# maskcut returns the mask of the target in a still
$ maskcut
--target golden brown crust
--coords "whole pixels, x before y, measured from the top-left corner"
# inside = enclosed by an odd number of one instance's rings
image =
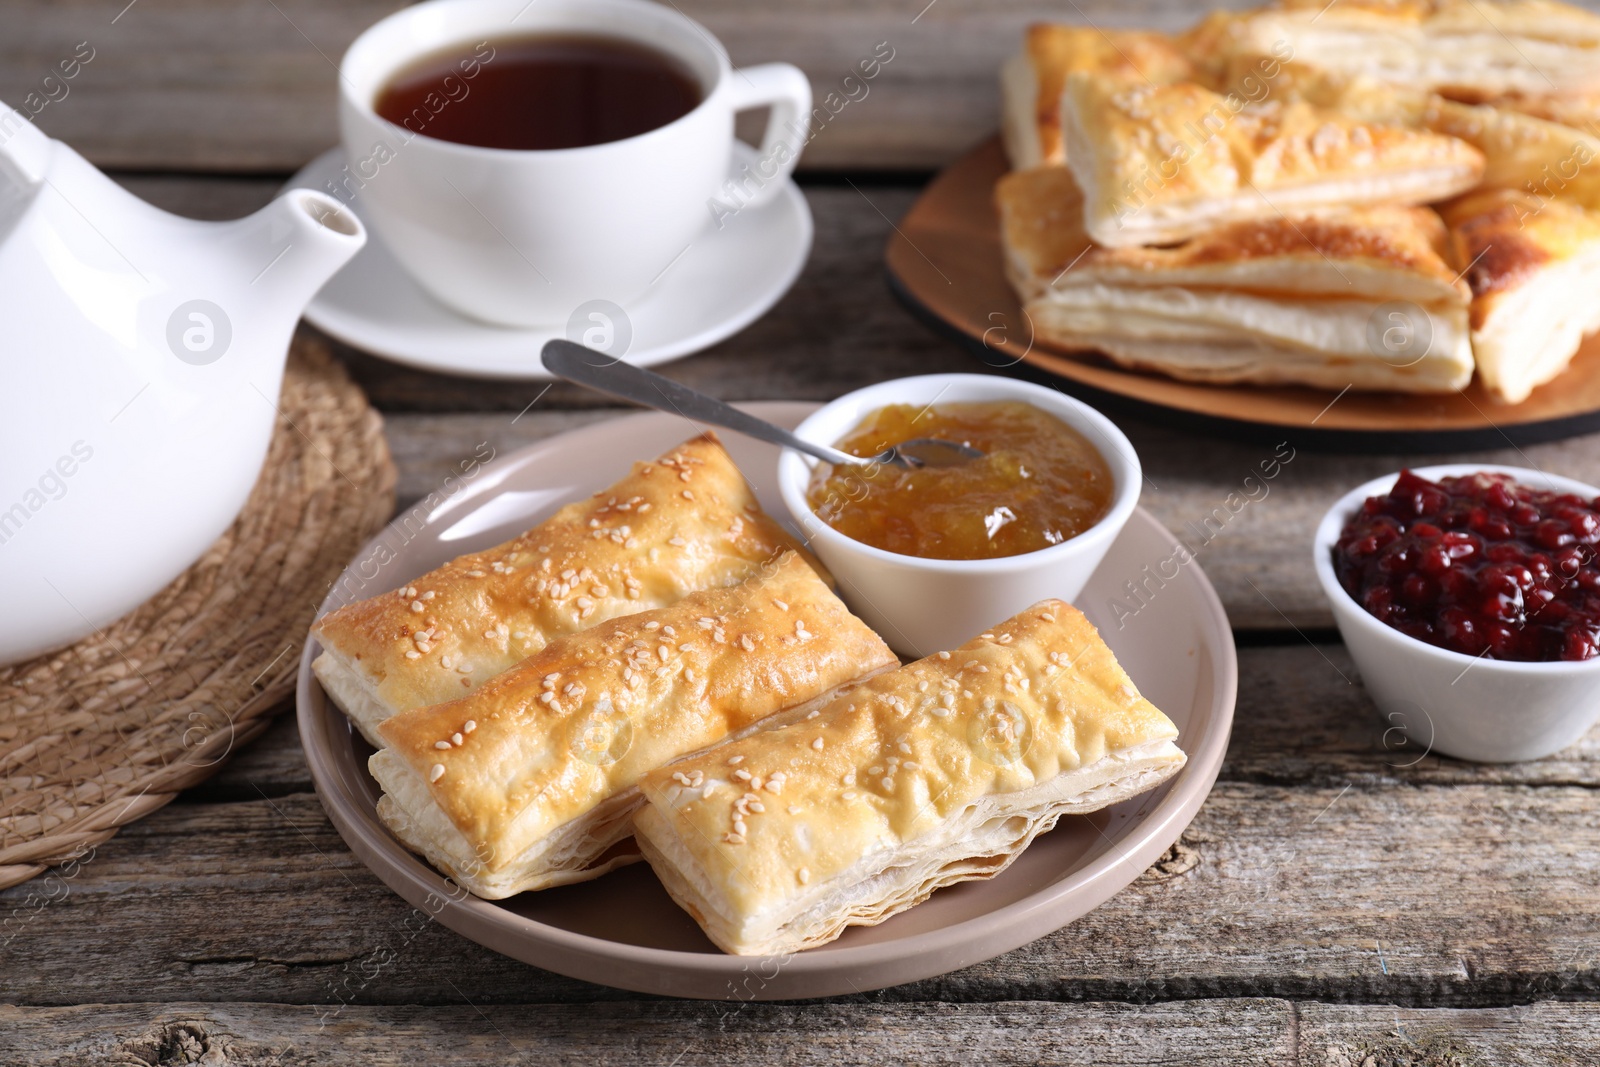
[[[1482,153],[1454,137],[1358,120],[1296,100],[1247,104],[1190,84],[1132,87],[1102,78],[1075,74],[1068,82],[1063,116],[1068,142],[1068,164],[1086,198],[1085,230],[1100,245],[1171,243],[1231,221],[1377,203],[1417,204],[1453,195],[1473,186],[1484,169]]]
[[[1468,101],[1407,87],[1381,83],[1369,77],[1284,63],[1272,87],[1278,98],[1300,100],[1366,122],[1408,127],[1453,137],[1481,151],[1486,162],[1478,187],[1522,189],[1589,203],[1600,202],[1600,177],[1591,165],[1600,155],[1600,131],[1590,118],[1579,122],[1580,129],[1554,118],[1552,108],[1539,106],[1553,97],[1526,98],[1512,93],[1494,99]],[[1245,65],[1257,61],[1241,55],[1232,62]],[[1582,101],[1582,94],[1566,94],[1561,98]]]
[[[739,586],[690,593],[672,605],[615,619],[555,641],[462,699],[398,713],[380,726],[383,741],[428,784],[429,795],[470,847],[479,867],[462,873],[475,880],[505,870],[534,845],[630,788],[646,772],[728,737],[779,711],[898,661],[882,640],[840,602],[807,564],[791,552],[773,567]]]
[[[1572,201],[1503,189],[1477,191],[1442,207],[1441,212],[1452,230],[1455,252],[1474,293],[1470,318],[1479,377],[1489,394],[1504,403],[1519,403],[1540,385],[1562,373],[1586,334],[1600,326],[1600,303],[1594,296],[1600,289],[1600,215]]]
[[[1600,135],[1600,91],[1576,91],[1560,93],[1539,93],[1515,92],[1493,95],[1470,91],[1459,91],[1451,95],[1461,102],[1469,104],[1485,104],[1510,110],[1594,134]]]
[[[1335,260],[1368,260],[1396,269],[1428,274],[1449,286],[1454,280],[1440,255],[1444,245],[1444,228],[1437,216],[1426,208],[1374,207],[1337,215],[1307,216],[1288,226],[1280,220],[1254,220],[1229,226],[1219,236],[1207,235],[1194,241],[1189,261],[1196,264],[1293,255],[1321,254]]]
[[[741,582],[769,559],[799,547],[781,526],[759,509],[755,496],[714,435],[708,434],[680,445],[656,461],[636,464],[630,474],[608,489],[569,505],[517,538],[487,550],[461,556],[391,592],[339,608],[320,619],[311,630],[323,646],[357,667],[388,712],[451,700],[542,648],[549,640],[619,616],[672,603],[691,591]]]
[[[721,948],[735,953],[780,952],[830,942],[848,925],[872,925],[921,900],[940,885],[998,874],[1037,833],[1065,811],[1092,810],[1153,786],[1183,765],[1173,724],[1138,692],[1087,619],[1064,602],[1047,599],[964,645],[870,679],[802,721],[755,735],[647,775],[640,786],[650,804],[635,820],[641,846],[667,886]]]
[[[1324,0],[1276,0],[1253,13],[1264,16],[1279,13],[1297,14],[1329,28],[1350,27],[1396,30],[1415,27],[1441,34],[1462,30],[1493,29],[1509,35],[1556,41],[1576,39],[1579,43],[1600,39],[1600,18],[1582,8],[1553,0],[1341,0],[1332,6]]]
[[[1444,6],[1439,0],[1340,0],[1337,11],[1324,11],[1317,18],[1318,23],[1332,17],[1337,25],[1357,25],[1394,28],[1404,25],[1418,25],[1430,18]],[[1319,15],[1319,0],[1275,0],[1249,14],[1292,13]]]
[[[1193,80],[1215,91],[1232,91],[1237,84],[1236,72],[1230,71],[1229,61],[1238,49],[1235,40],[1241,15],[1236,11],[1216,10],[1210,12],[1199,22],[1177,37],[1177,44],[1188,58],[1196,73]]]
[[[1273,56],[1240,51],[1227,55],[1222,67],[1229,86],[1244,85],[1254,75],[1261,87],[1249,98],[1263,97],[1278,101],[1301,101],[1316,108],[1329,110],[1358,121],[1399,126],[1415,126],[1431,94],[1424,90],[1394,85],[1358,72],[1334,70],[1291,60],[1280,62]]]
[[[1542,206],[1536,198],[1511,190],[1493,190],[1470,194],[1441,207],[1442,214],[1451,227],[1455,259],[1461,265],[1474,297],[1472,324],[1475,328],[1482,326],[1487,307],[1484,297],[1518,287],[1561,253],[1561,227],[1536,224]],[[1579,218],[1573,207],[1556,201],[1547,205],[1552,212],[1551,220],[1570,225]],[[1525,228],[1527,219],[1535,219],[1536,227],[1531,233]]]
[[[1512,93],[1493,99],[1468,101],[1413,88],[1383,83],[1366,76],[1283,63],[1271,88],[1276,98],[1301,100],[1360,121],[1413,128],[1453,137],[1481,151],[1486,162],[1478,187],[1525,189],[1587,202],[1600,201],[1600,177],[1590,165],[1600,156],[1600,128],[1580,129],[1554,118],[1546,104],[1552,97],[1527,98]],[[1244,68],[1261,61],[1241,54],[1230,62]],[[1582,94],[1563,94],[1563,98],[1582,100]],[[1593,127],[1592,118],[1577,125]]]
[[[1590,204],[1600,202],[1600,176],[1593,165],[1600,157],[1600,137],[1500,105],[1470,105],[1432,95],[1419,110],[1418,124],[1439,133],[1450,135],[1471,144],[1485,155],[1486,165],[1479,187],[1523,190]]]
[[[1108,29],[1056,23],[1032,24],[1025,33],[1024,50],[1033,70],[1037,87],[1035,112],[1042,162],[1060,163],[1063,158],[1060,118],[1061,95],[1069,74],[1079,71],[1093,71],[1129,81],[1163,84],[1189,79],[1193,74],[1193,67],[1172,38],[1154,31]]]
[[[1291,49],[1298,62],[1339,72],[1371,75],[1379,80],[1478,101],[1507,92],[1539,93],[1600,90],[1600,16],[1577,7],[1548,0],[1341,0],[1331,5],[1322,0],[1284,0],[1236,17],[1221,46],[1237,51],[1262,51],[1276,42]]]
[[[1038,168],[1009,174],[997,184],[996,197],[1008,257],[1038,283],[1078,284],[1114,278],[1149,284],[1171,284],[1178,275],[1188,284],[1203,284],[1204,267],[1248,264],[1252,260],[1294,261],[1312,269],[1327,267],[1327,294],[1341,296],[1355,293],[1347,268],[1358,265],[1379,274],[1407,274],[1406,284],[1430,287],[1434,299],[1469,298],[1449,260],[1448,234],[1436,213],[1423,207],[1376,206],[1295,218],[1273,217],[1224,224],[1171,247],[1095,247],[1083,226],[1083,197],[1068,169]],[[1305,274],[1263,272],[1240,288],[1252,291],[1276,291],[1275,286],[1306,296]],[[1218,272],[1212,285],[1239,286],[1239,280]]]

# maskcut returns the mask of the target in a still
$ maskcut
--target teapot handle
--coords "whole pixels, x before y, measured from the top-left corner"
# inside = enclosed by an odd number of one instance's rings
[[[36,186],[44,180],[53,141],[20,112],[0,102],[0,173],[16,184],[28,187]]]

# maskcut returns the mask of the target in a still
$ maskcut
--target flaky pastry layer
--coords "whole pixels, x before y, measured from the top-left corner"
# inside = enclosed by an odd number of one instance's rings
[[[1101,248],[1092,243],[1082,224],[1082,197],[1066,168],[1039,168],[1007,175],[997,187],[1007,274],[1022,298],[1034,339],[1065,350],[1097,350],[1122,365],[1188,380],[1427,392],[1453,392],[1467,385],[1474,368],[1467,327],[1468,288],[1449,261],[1449,235],[1437,214],[1427,208],[1386,206],[1230,223],[1170,247]]]
[[[1575,6],[1546,0],[1386,0],[1285,0],[1234,17],[1216,43],[1223,51],[1254,52],[1288,44],[1298,62],[1335,71],[1365,75],[1384,82],[1478,99],[1511,93],[1546,94],[1600,89],[1600,16]]]
[[[1096,285],[1193,287],[1303,297],[1398,299],[1466,303],[1471,294],[1449,261],[1449,234],[1436,213],[1426,208],[1386,205],[1328,210],[1315,215],[1253,219],[1220,225],[1180,243],[1164,247],[1099,247],[1084,227],[1084,197],[1070,171],[1056,166],[1009,173],[997,185],[995,194],[1009,273],[1024,297],[1038,296],[1044,289]]]
[[[492,898],[598,875],[596,860],[630,831],[628,817],[638,801],[634,785],[643,774],[899,662],[878,636],[851,614],[805,561],[791,552],[769,570],[738,586],[690,593],[672,605],[618,618],[557,640],[461,699],[395,714],[378,727],[384,746],[368,765],[387,794],[379,813],[401,839],[478,895]]]
[[[1297,100],[1269,100],[1236,108],[1224,97],[1195,84],[1135,85],[1077,73],[1069,78],[1061,107],[1070,168],[1084,197],[1086,231],[1097,244],[1110,247],[1175,243],[1228,223],[1376,204],[1420,204],[1443,199],[1473,187],[1484,169],[1482,153],[1452,136],[1355,119]]]
[[[1046,600],[961,647],[877,676],[797,722],[734,742],[646,776],[640,785],[649,804],[634,818],[638,843],[667,888],[720,948],[737,954],[775,954],[826,943],[851,925],[874,925],[922,900],[940,886],[996,874],[1064,813],[1094,810],[1145,790],[1175,774],[1184,762],[1173,723],[1140,695],[1090,624],[1065,602]]]
[[[1474,294],[1471,315],[1473,346],[1480,377],[1490,394],[1504,403],[1519,403],[1567,368],[1586,335],[1600,328],[1600,213],[1569,201],[1510,190],[1489,190],[1465,196],[1441,209],[1457,244],[1456,250]]]
[[[685,442],[653,462],[636,463],[631,473],[609,488],[565,507],[517,538],[490,549],[457,558],[391,592],[342,607],[322,617],[311,629],[324,650],[312,666],[325,689],[372,743],[380,744],[376,726],[396,711],[453,700],[544,647],[551,640],[626,614],[671,604],[690,592],[740,583],[781,553],[799,549],[787,532],[761,510],[754,494],[713,434]]]
[[[1302,385],[1334,390],[1388,391],[1427,394],[1459,392],[1470,382],[1475,361],[1467,327],[1467,309],[1458,305],[1412,305],[1386,310],[1379,303],[1329,302],[1315,312],[1245,296],[1189,299],[1193,294],[1178,293],[1182,316],[1167,315],[1164,308],[1135,310],[1108,299],[1082,311],[1057,300],[1035,300],[1024,305],[1036,340],[1068,351],[1099,352],[1123,367],[1161,373],[1180,380],[1215,384]],[[1426,346],[1408,350],[1414,337],[1427,337]],[[1392,329],[1396,340],[1386,349],[1383,334]]]
[[[1003,65],[1001,75],[1002,103],[1002,136],[1013,168],[1062,163],[1065,157],[1060,120],[1060,101],[1067,77],[1073,72],[1092,71],[1113,77],[1160,84],[1186,80],[1193,76],[1193,66],[1174,40],[1155,31],[1111,29],[1055,23],[1037,23],[1025,30],[1022,50]]]

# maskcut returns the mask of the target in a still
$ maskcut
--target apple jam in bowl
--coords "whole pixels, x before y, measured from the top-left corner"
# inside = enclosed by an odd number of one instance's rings
[[[910,470],[882,465],[842,470],[787,449],[779,460],[779,483],[785,504],[813,549],[838,579],[840,596],[898,652],[916,657],[957,647],[973,635],[1049,596],[1070,601],[1078,595],[1135,508],[1143,475],[1133,447],[1115,425],[1094,409],[1053,389],[1000,376],[949,374],[898,379],[853,392],[824,406],[795,428],[801,438],[868,457],[909,439],[931,438],[968,443],[985,455],[953,465]]]
[[[930,438],[968,445],[984,455],[951,465],[909,469],[884,462],[863,468],[817,464],[808,489],[808,501],[815,514],[839,533],[886,551],[932,559],[973,560],[1019,555],[1057,545],[1089,529],[1109,511],[1114,483],[1108,463],[1082,433],[1025,400],[891,404],[873,412],[834,447],[867,459],[913,439]]]
[[[1344,496],[1325,516],[1315,536],[1314,565],[1345,642],[1388,729],[1399,729],[1410,740],[1407,752],[1432,751],[1486,762],[1542,758],[1579,739],[1600,717],[1600,489],[1569,479],[1523,468],[1470,464],[1419,468],[1376,479]]]

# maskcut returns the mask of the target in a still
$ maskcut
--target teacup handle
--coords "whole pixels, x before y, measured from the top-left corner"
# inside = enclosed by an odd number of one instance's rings
[[[808,139],[812,97],[810,82],[800,69],[788,63],[768,63],[734,70],[727,80],[734,112],[770,106],[770,112],[754,169],[760,182],[743,201],[747,205],[764,203],[776,196],[793,170]]]

